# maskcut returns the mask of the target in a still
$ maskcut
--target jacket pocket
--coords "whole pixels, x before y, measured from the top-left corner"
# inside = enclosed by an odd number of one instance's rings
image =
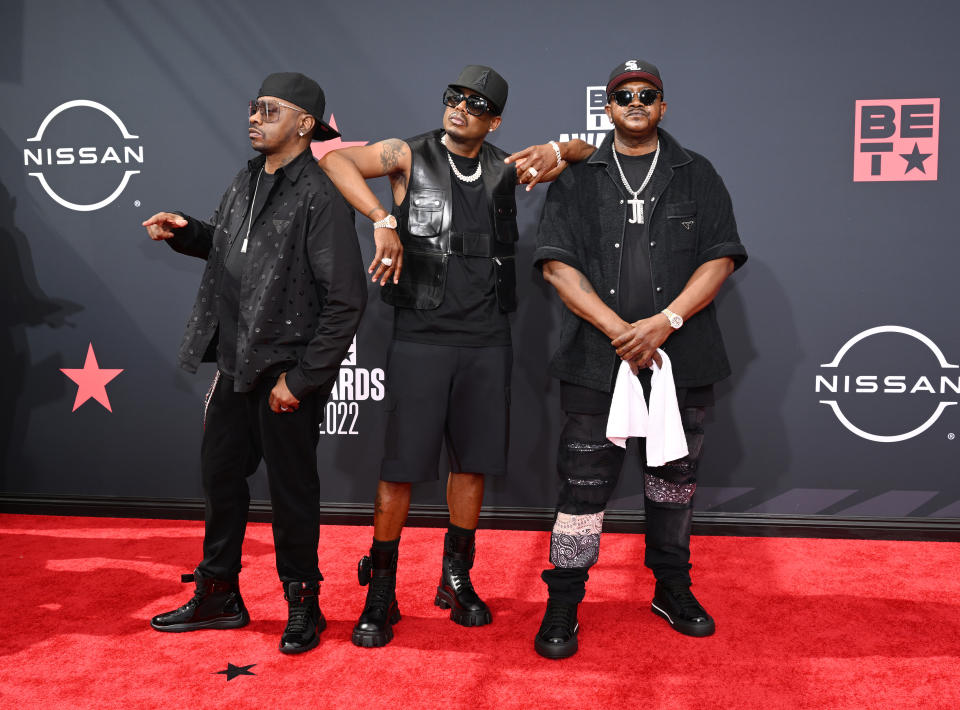
[[[693,251],[696,247],[698,232],[697,207],[695,201],[671,203],[665,205],[669,241],[671,250],[676,251]]]
[[[515,197],[512,193],[505,195],[494,195],[494,214],[495,232],[497,240],[502,243],[513,243],[519,240],[519,235],[516,220],[517,209]]]
[[[443,191],[435,189],[418,189],[410,192],[408,210],[408,231],[412,236],[430,237],[437,236],[441,231],[444,202]]]

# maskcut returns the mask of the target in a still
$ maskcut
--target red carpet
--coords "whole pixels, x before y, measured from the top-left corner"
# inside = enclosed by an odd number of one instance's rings
[[[322,607],[329,624],[319,648],[299,657],[285,657],[275,649],[285,621],[285,605],[275,572],[270,526],[252,523],[248,531],[241,585],[253,622],[242,630],[163,634],[149,629],[148,617],[186,602],[193,585],[180,585],[179,574],[190,571],[199,557],[202,523],[0,515],[0,706],[70,708],[406,708],[553,708],[576,707],[713,708],[960,708],[960,545],[949,543],[705,537],[694,538],[695,592],[717,621],[717,635],[702,640],[680,636],[649,611],[653,580],[641,565],[643,537],[607,534],[581,610],[580,653],[564,662],[541,659],[531,645],[545,604],[545,589],[537,576],[547,557],[548,533],[480,531],[474,581],[494,612],[494,624],[473,630],[456,626],[431,602],[439,573],[442,529],[408,529],[401,545],[398,597],[402,616],[393,642],[384,649],[358,649],[350,643],[350,631],[364,599],[356,580],[356,563],[369,544],[370,528],[325,527],[321,536]],[[225,676],[228,665],[247,666],[253,675]]]

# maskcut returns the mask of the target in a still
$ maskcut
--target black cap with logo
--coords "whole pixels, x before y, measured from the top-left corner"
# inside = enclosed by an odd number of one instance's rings
[[[282,72],[269,75],[263,82],[257,94],[258,98],[264,96],[270,96],[287,101],[304,110],[315,118],[316,123],[313,133],[312,139],[316,141],[325,141],[341,135],[322,120],[325,107],[325,96],[321,87],[313,80],[302,74],[294,72]]]
[[[502,76],[490,67],[479,65],[468,65],[463,69],[455,82],[449,84],[449,88],[467,88],[483,96],[496,107],[495,115],[503,112],[508,94],[508,84]]]
[[[605,89],[608,95],[621,83],[634,79],[644,80],[650,82],[662,92],[663,85],[658,68],[650,62],[638,59],[632,59],[618,64],[611,72]]]

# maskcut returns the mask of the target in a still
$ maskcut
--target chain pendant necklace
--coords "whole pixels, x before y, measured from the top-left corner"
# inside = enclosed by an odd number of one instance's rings
[[[447,137],[445,133],[441,138],[441,142],[447,151],[447,160],[453,172],[458,179],[466,183],[471,183],[476,181],[481,177],[482,171],[482,165],[478,163],[476,171],[472,175],[468,176],[461,173],[456,166],[451,156],[450,151],[447,145]]]
[[[638,199],[638,195],[645,189],[651,179],[658,161],[660,150],[660,145],[658,140],[657,147],[651,165],[641,186],[635,192],[630,186],[619,162],[615,145],[612,146],[613,150],[613,156],[623,184],[626,190],[632,197],[628,202],[632,209],[632,214],[630,219],[628,220],[629,224],[644,224],[644,219],[643,212],[644,200]]]
[[[250,207],[250,212],[247,230],[241,247],[241,253],[246,253],[247,251],[249,237],[252,225],[252,221],[254,217],[253,213],[255,206],[256,197],[260,179],[263,173],[263,167],[258,174],[257,180]]]

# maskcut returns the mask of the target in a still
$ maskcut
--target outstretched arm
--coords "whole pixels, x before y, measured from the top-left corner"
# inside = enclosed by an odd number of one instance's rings
[[[389,139],[367,146],[346,148],[327,153],[318,163],[350,204],[357,210],[375,222],[385,218],[389,213],[366,183],[367,178],[386,176],[390,179],[395,200],[401,201],[405,194],[411,166],[411,156],[409,147],[403,140]],[[367,273],[373,273],[372,281],[379,281],[382,287],[392,275],[394,284],[398,282],[402,268],[402,246],[395,230],[387,228],[374,229],[376,253]]]
[[[175,213],[167,212],[161,212],[154,215],[142,223],[151,239],[157,241],[164,241],[177,252],[203,259],[208,257],[212,244],[213,228],[211,223],[207,223]]]
[[[557,178],[569,164],[579,162],[592,155],[597,148],[579,139],[563,142],[552,141],[545,144],[531,146],[512,154],[505,159],[506,164],[516,163],[517,176],[518,182],[527,185],[526,190],[530,191],[537,182],[550,182]]]

